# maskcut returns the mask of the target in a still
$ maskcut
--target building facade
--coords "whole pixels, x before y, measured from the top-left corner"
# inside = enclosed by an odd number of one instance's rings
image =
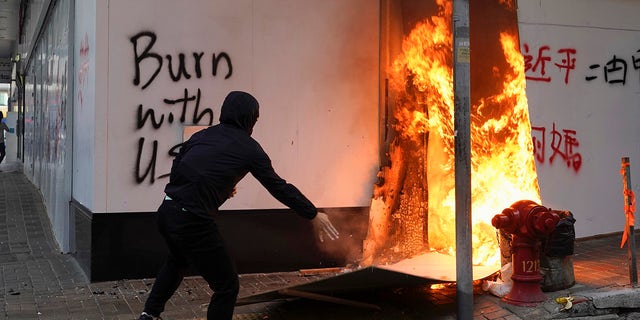
[[[163,189],[176,147],[198,129],[217,123],[221,101],[229,90],[248,90],[260,100],[262,114],[254,135],[271,155],[276,171],[303,191],[319,207],[326,208],[342,222],[345,238],[333,247],[319,247],[313,240],[308,224],[270,197],[251,176],[238,185],[238,195],[224,205],[220,220],[242,272],[264,272],[352,263],[366,232],[372,190],[380,164],[382,132],[385,124],[383,71],[387,66],[380,53],[381,15],[395,1],[344,0],[316,1],[248,0],[194,0],[187,2],[148,0],[51,0],[30,2],[23,11],[16,81],[12,92],[18,137],[17,148],[27,176],[41,191],[60,251],[73,254],[93,281],[154,276],[165,250],[155,229],[154,212],[163,197]],[[631,157],[632,172],[639,172],[640,150],[636,141],[640,108],[640,24],[631,14],[640,10],[640,4],[623,1],[592,1],[588,3],[577,1],[519,2],[520,49],[524,57],[528,97],[540,188],[543,205],[574,212],[578,237],[618,232],[624,228],[624,207],[619,169],[621,157]]]

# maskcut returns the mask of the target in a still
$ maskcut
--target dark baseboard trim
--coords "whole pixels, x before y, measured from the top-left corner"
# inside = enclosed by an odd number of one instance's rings
[[[304,219],[287,209],[221,211],[217,223],[236,264],[239,273],[260,273],[290,271],[308,268],[319,268],[350,265],[359,261],[362,250],[362,244],[367,232],[369,208],[363,207],[335,208],[326,210],[342,234],[339,241],[318,243],[308,220]],[[118,213],[94,213],[73,200],[70,206],[75,228],[75,245],[73,255],[91,282],[128,279],[154,278],[164,261],[167,250],[163,240],[157,230],[155,212]]]

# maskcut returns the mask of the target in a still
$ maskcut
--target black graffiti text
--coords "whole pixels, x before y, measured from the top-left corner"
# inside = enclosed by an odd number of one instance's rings
[[[183,97],[175,100],[165,99],[164,100],[165,103],[170,105],[182,103],[182,111],[180,117],[180,122],[184,124],[187,111],[187,105],[189,101],[195,101],[195,107],[193,111],[192,124],[200,124],[201,120],[206,116],[208,116],[208,120],[207,125],[213,125],[213,112],[210,108],[206,108],[200,112],[200,108],[201,92],[200,88],[197,89],[197,94],[194,96],[188,96],[188,91],[185,87]],[[169,117],[169,122],[172,122],[172,115],[170,112]]]
[[[144,146],[145,142],[145,138],[141,137],[138,142],[137,163],[135,175],[136,181],[138,183],[142,183],[150,174],[150,183],[153,183],[155,180],[155,170],[157,158],[158,142],[157,140],[154,140],[152,144],[152,150],[148,165],[144,171],[141,167],[141,163]]]
[[[198,87],[196,95],[190,95],[189,90],[185,88],[181,97],[174,99],[163,99],[164,103],[169,106],[173,107],[177,105],[180,106],[178,113],[179,117],[174,116],[174,112],[170,111],[166,113],[157,114],[156,108],[149,108],[145,110],[142,104],[138,105],[136,116],[136,129],[139,130],[149,125],[156,130],[160,129],[164,124],[171,125],[176,119],[183,124],[187,122],[187,114],[191,114],[191,123],[194,125],[203,125],[212,126],[214,117],[213,110],[206,107],[201,110],[200,104],[201,98],[201,91]],[[168,173],[156,176],[156,166],[158,155],[158,140],[152,140],[151,146],[145,147],[145,137],[140,137],[138,143],[138,148],[136,162],[135,179],[138,184],[142,183],[148,178],[152,185],[156,179],[167,177]],[[171,157],[176,157],[181,143],[170,148],[167,154]],[[143,159],[143,154],[149,155]],[[146,164],[142,163],[147,160]]]
[[[154,183],[156,179],[161,179],[169,176],[169,173],[156,176],[155,170],[157,161],[158,151],[158,140],[153,140],[151,143],[151,150],[149,153],[149,159],[145,169],[143,169],[142,159],[145,147],[145,137],[140,137],[138,142],[137,163],[135,170],[135,178],[137,183],[140,184],[144,182],[148,176],[150,185]],[[179,151],[176,151],[183,145],[181,143],[172,147],[171,147],[168,153],[170,156],[175,157]]]
[[[136,87],[142,84],[141,89],[146,89],[155,79],[161,71],[165,60],[167,61],[167,70],[170,77],[174,82],[179,82],[182,78],[189,79],[193,76],[200,79],[203,75],[203,59],[205,56],[205,52],[191,52],[191,57],[184,53],[177,53],[177,59],[169,53],[163,56],[159,53],[152,50],[157,40],[157,36],[154,32],[148,31],[142,31],[130,38],[133,47],[135,72],[133,83]],[[210,66],[211,64],[211,75],[215,78],[218,74],[218,69],[222,62],[226,67],[226,72],[224,79],[230,78],[233,72],[233,68],[231,58],[225,51],[218,53],[211,53]],[[145,68],[148,72],[143,72]]]
[[[195,101],[195,105],[193,109],[191,122],[195,125],[199,125],[203,122],[203,118],[207,117],[204,122],[209,126],[213,124],[213,111],[209,108],[204,108],[201,112],[200,109],[201,91],[198,87],[196,95],[189,96],[189,91],[185,87],[183,97],[176,99],[163,99],[164,103],[168,105],[176,105],[181,104],[182,106],[179,113],[179,122],[185,124],[189,103]],[[136,129],[142,129],[149,120],[153,129],[158,129],[162,127],[165,119],[165,114],[158,115],[157,117],[155,109],[150,108],[145,111],[143,105],[138,105],[136,120]],[[173,123],[175,119],[174,112],[169,112],[166,119],[169,124]]]

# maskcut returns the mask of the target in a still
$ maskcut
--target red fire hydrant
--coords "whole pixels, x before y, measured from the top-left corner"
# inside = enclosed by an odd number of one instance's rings
[[[513,282],[511,291],[503,297],[503,301],[514,305],[525,306],[534,306],[547,299],[541,289],[542,276],[540,272],[540,261],[539,256],[541,240],[552,232],[560,219],[558,215],[549,209],[529,200],[522,200],[514,203],[510,207],[503,210],[501,214],[495,215],[492,220],[492,225],[498,229],[502,229],[506,232],[513,235],[511,248],[513,273],[511,278]]]

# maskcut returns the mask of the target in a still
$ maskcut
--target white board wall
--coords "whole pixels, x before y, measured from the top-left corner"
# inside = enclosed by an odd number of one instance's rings
[[[190,1],[187,7],[182,2],[149,0],[143,1],[111,0],[108,6],[108,17],[107,58],[96,63],[105,65],[108,82],[104,141],[105,157],[105,212],[154,211],[161,200],[171,163],[170,149],[181,142],[185,126],[217,124],[221,102],[230,90],[245,90],[256,96],[261,106],[261,115],[253,135],[270,155],[278,173],[301,189],[318,207],[368,206],[378,163],[378,7],[365,0],[298,1],[288,0],[252,1],[208,0]],[[225,205],[224,209],[265,209],[282,207],[250,176],[238,186],[238,194]],[[171,56],[173,68],[177,68],[180,54],[184,54],[186,71],[192,77],[171,80],[167,55]],[[202,54],[199,78],[193,53]],[[212,73],[214,55],[220,58],[216,75]],[[150,80],[159,65],[157,56],[163,61],[158,76]],[[152,113],[158,126],[153,126],[151,117],[141,120]],[[139,83],[134,83],[138,65]],[[199,121],[194,121],[193,115],[203,116]],[[185,96],[189,101],[183,111]],[[156,142],[155,163],[153,149]],[[197,112],[198,89],[200,93]]]
[[[640,116],[640,25],[636,15],[640,10],[640,3],[636,1],[544,1],[519,1],[518,6],[521,47],[523,54],[531,59],[526,66],[527,90],[534,140],[537,144],[536,159],[543,204],[552,208],[572,211],[576,219],[576,236],[581,237],[623,231],[625,222],[621,169],[621,157],[631,157],[631,179],[633,191],[638,193],[640,178],[640,147],[638,123]]]
[[[99,144],[95,144],[96,128],[105,127],[96,116],[97,110],[103,109],[96,106],[96,43],[96,0],[75,2],[75,17],[73,53],[74,69],[74,80],[73,107],[74,112],[73,131],[73,172],[72,176],[73,186],[72,192],[74,199],[91,210],[105,209],[94,203],[94,196],[100,194],[101,188],[96,188],[99,178],[96,174],[95,159],[104,155],[104,148]]]

